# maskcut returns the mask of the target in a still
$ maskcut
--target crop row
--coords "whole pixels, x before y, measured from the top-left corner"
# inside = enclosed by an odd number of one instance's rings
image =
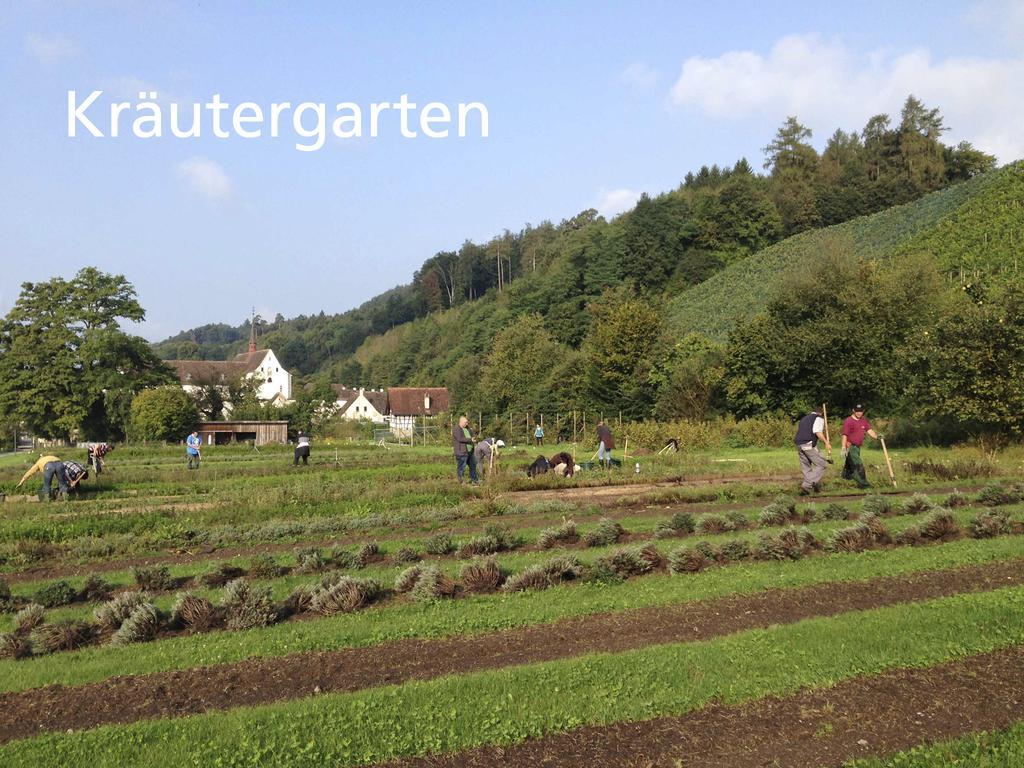
[[[670,551],[666,556],[652,545],[618,548],[587,566],[573,555],[561,555],[509,575],[493,558],[476,559],[462,568],[457,582],[435,564],[410,566],[399,574],[391,591],[373,579],[351,577],[334,570],[315,583],[299,585],[280,606],[274,604],[270,587],[254,585],[239,576],[226,584],[217,607],[205,597],[187,592],[178,594],[169,616],[164,615],[144,592],[122,592],[96,609],[94,623],[68,618],[46,623],[43,606],[31,603],[16,614],[12,631],[0,637],[0,655],[18,659],[106,642],[117,645],[151,641],[166,631],[246,630],[307,614],[328,615],[354,612],[394,594],[406,594],[417,602],[428,603],[462,594],[540,590],[559,583],[583,579],[608,583],[649,574],[667,565],[672,573],[695,573],[711,565],[746,561],[797,560],[817,552],[862,552],[873,547],[949,541],[962,535],[960,527],[951,511],[933,511],[920,525],[910,525],[893,538],[879,516],[866,514],[860,523],[835,531],[823,542],[806,526],[790,527],[777,534],[763,533],[752,544],[744,539],[734,539],[717,546],[707,541]],[[1015,526],[1008,513],[999,510],[982,512],[971,520],[968,532],[978,539],[1013,533]],[[608,519],[595,530],[606,535],[600,542],[608,545],[617,539],[622,527]],[[145,574],[158,589],[171,586],[168,572],[153,568]],[[374,547],[358,554],[367,561],[377,555]],[[222,573],[224,580],[236,574]]]
[[[624,653],[592,655],[350,693],[330,694],[267,706],[238,709],[169,721],[149,721],[70,734],[53,734],[0,747],[0,762],[11,767],[47,764],[96,768],[127,764],[144,753],[150,766],[287,764],[296,766],[357,765],[424,753],[457,751],[483,744],[509,744],[587,725],[639,720],[694,711],[715,699],[730,705],[771,695],[784,696],[802,688],[823,686],[858,675],[871,675],[902,667],[928,666],[966,655],[982,653],[1024,642],[1024,588],[1007,588],[748,631],[705,642],[654,646]]]

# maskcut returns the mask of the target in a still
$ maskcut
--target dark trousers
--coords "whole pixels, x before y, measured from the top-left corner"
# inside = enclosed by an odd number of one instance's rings
[[[303,445],[301,446],[297,446],[294,451],[294,457],[293,466],[297,466],[301,457],[303,465],[308,465],[308,460],[310,453],[310,445]]]
[[[866,471],[860,453],[860,446],[850,445],[849,447],[842,474],[842,479],[854,480],[860,488],[866,488],[870,487],[866,477]]]
[[[535,442],[537,446],[541,446],[543,443],[543,437],[541,436],[535,436]]]
[[[52,482],[55,477],[58,485],[58,492],[60,496],[66,496],[69,489],[68,479],[63,462],[59,461],[53,461],[44,465],[43,484],[42,493],[44,499],[50,499],[52,491]]]
[[[200,455],[198,454],[187,453],[187,464],[189,469],[198,468],[200,464]]]
[[[469,471],[469,476],[472,483],[478,483],[476,460],[472,452],[466,454],[456,456],[457,466],[457,475],[459,482],[463,481],[465,469],[468,465]]]

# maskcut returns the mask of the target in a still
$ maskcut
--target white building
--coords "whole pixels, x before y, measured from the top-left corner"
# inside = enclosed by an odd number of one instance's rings
[[[280,363],[271,349],[257,350],[251,349],[227,361],[173,360],[166,362],[175,369],[182,387],[191,394],[206,386],[217,386],[226,389],[232,382],[244,379],[252,379],[258,382],[257,397],[280,406],[292,399],[292,376]]]
[[[378,390],[361,388],[355,389],[336,384],[332,386],[336,394],[335,409],[341,418],[349,420],[369,420],[375,422],[384,422],[387,411],[387,395],[383,389]]]
[[[444,387],[392,387],[387,390],[387,411],[392,433],[400,437],[408,437],[414,433],[417,422],[425,417],[431,417],[448,411],[450,407],[448,390]]]

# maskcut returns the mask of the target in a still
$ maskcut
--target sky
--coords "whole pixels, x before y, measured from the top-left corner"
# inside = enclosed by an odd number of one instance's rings
[[[609,217],[630,208],[640,194],[667,191],[703,164],[762,163],[762,149],[788,114],[810,127],[819,148],[836,128],[860,129],[873,113],[897,114],[908,92],[941,110],[950,129],[945,141],[968,140],[1007,163],[1024,155],[1024,0],[961,2],[521,2],[517,3],[159,2],[120,0],[4,0],[0,10],[0,313],[11,309],[22,282],[72,276],[83,265],[125,275],[135,286],[148,318],[131,329],[153,341],[208,322],[240,323],[254,307],[263,317],[342,312],[397,284],[409,282],[415,269],[435,252],[594,208]],[[326,102],[330,120],[336,103],[413,102],[484,103],[489,115],[488,136],[403,139],[396,122],[384,120],[377,138],[329,139],[319,152],[296,151],[296,136],[215,139],[206,124],[201,138],[151,138],[68,135],[68,92],[104,91],[98,106],[156,91],[166,119],[170,103],[205,103],[216,93],[227,103]]]

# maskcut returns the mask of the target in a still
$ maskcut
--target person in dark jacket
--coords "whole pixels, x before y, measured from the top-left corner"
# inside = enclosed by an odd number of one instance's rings
[[[823,442],[830,452],[831,447],[825,432],[825,421],[817,411],[812,411],[799,420],[795,440],[799,458],[802,475],[802,481],[800,495],[807,495],[821,490],[821,482],[826,469],[826,461],[817,448],[819,440]]]
[[[308,466],[308,461],[310,454],[310,438],[303,431],[299,431],[297,437],[297,442],[294,451],[293,466],[298,466],[300,458],[304,466]]]
[[[598,454],[598,458],[601,464],[611,466],[612,457],[611,453],[615,446],[613,435],[609,427],[602,420],[597,423],[597,437],[599,441]]]
[[[452,433],[453,449],[457,467],[457,475],[459,482],[463,482],[465,470],[468,465],[471,484],[475,485],[479,483],[473,448],[474,444],[468,418],[464,415],[459,418],[457,425],[453,426]]]

